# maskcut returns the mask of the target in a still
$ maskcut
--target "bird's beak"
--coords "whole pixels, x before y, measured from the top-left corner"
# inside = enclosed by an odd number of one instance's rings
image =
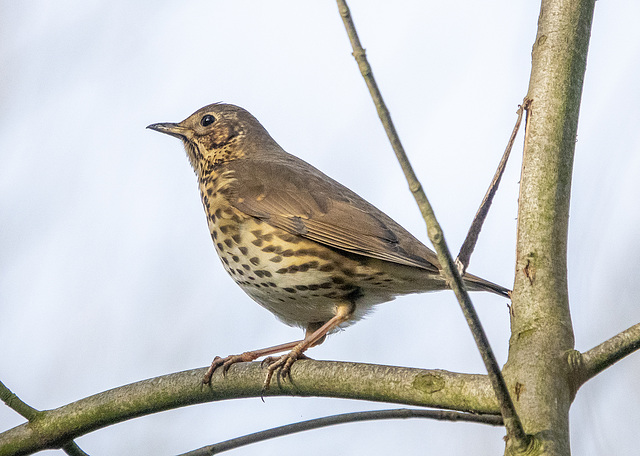
[[[155,123],[157,124],[152,124],[146,127],[147,128],[176,137],[182,140],[186,140],[186,133],[188,129],[184,127],[179,124],[173,123]]]

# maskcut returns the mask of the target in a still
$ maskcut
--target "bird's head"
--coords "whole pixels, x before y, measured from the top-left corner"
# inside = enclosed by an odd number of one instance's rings
[[[201,108],[180,123],[158,123],[150,125],[147,128],[179,138],[183,141],[190,162],[197,175],[201,177],[211,168],[229,161],[241,158],[249,154],[260,153],[278,146],[261,124],[247,111],[235,105],[219,103],[215,103]]]

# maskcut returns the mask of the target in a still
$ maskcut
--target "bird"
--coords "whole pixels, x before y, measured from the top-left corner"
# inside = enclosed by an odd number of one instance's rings
[[[305,332],[304,339],[224,357],[216,356],[203,379],[203,384],[210,384],[213,373],[221,366],[225,374],[231,365],[264,357],[269,369],[262,389],[267,389],[276,370],[283,379],[288,377],[295,360],[306,358],[306,350],[323,342],[327,335],[347,327],[361,319],[377,304],[393,300],[397,296],[445,289],[449,288],[435,253],[383,212],[354,192],[301,159],[285,151],[253,115],[243,108],[231,104],[215,103],[201,108],[180,123],[155,123],[146,127],[182,140],[189,161],[197,177],[201,197],[213,243],[224,268],[238,285],[255,301],[288,325],[301,327]],[[510,291],[506,288],[468,273],[462,278],[469,291],[487,291],[509,298]],[[286,351],[279,357],[269,356]]]

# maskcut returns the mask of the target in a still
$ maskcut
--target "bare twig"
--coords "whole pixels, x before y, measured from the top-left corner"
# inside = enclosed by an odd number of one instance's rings
[[[63,445],[62,449],[64,452],[70,456],[90,456],[85,452],[73,441],[69,441],[69,442],[64,445]]]
[[[639,349],[640,349],[640,322],[586,352],[582,356],[580,384],[584,383],[628,355]]]
[[[501,417],[496,415],[477,415],[465,413],[433,410],[398,409],[382,410],[348,413],[319,418],[278,427],[232,439],[185,453],[178,456],[208,456],[255,443],[278,437],[339,424],[367,421],[393,419],[427,418],[445,421],[461,421],[479,423],[499,426],[503,424]]]
[[[30,406],[23,401],[0,381],[0,397],[7,406],[29,421],[34,419],[43,413]],[[70,441],[61,448],[71,456],[88,456],[75,442]]]
[[[525,448],[531,439],[525,433],[510,396],[507,387],[489,343],[448,248],[441,228],[438,223],[432,208],[411,166],[402,146],[390,116],[374,78],[364,50],[361,45],[349,10],[345,0],[337,0],[339,10],[353,49],[353,55],[357,62],[363,77],[368,87],[388,137],[405,174],[410,188],[426,222],[428,235],[435,248],[445,276],[449,282],[459,302],[488,372],[490,380],[497,398],[501,405],[501,410],[508,436],[515,448]]]
[[[0,380],[0,399],[10,408],[28,420],[35,418],[39,412],[38,410],[30,406],[23,401],[16,395],[7,387]]]
[[[469,264],[470,258],[477,242],[478,237],[489,210],[503,174],[522,120],[523,114],[525,108],[521,104],[517,111],[517,120],[507,145],[493,179],[477,212],[456,260],[460,273],[464,274]]]

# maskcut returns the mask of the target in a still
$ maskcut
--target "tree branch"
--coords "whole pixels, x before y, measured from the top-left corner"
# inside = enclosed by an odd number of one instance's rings
[[[427,233],[435,248],[443,273],[457,297],[489,375],[490,380],[499,403],[509,439],[516,447],[525,448],[530,440],[524,431],[508,391],[507,387],[485,333],[445,241],[444,235],[431,206],[410,164],[374,78],[364,50],[361,45],[349,10],[345,0],[337,0],[339,10],[353,49],[353,55],[356,60],[367,85],[385,130],[398,159],[427,226]]]
[[[582,354],[580,361],[576,367],[578,378],[577,388],[587,381],[622,359],[640,348],[640,322],[595,347]]]
[[[528,109],[518,209],[517,252],[514,288],[512,293],[511,336],[508,360],[502,372],[517,391],[518,410],[527,431],[534,436],[545,455],[570,455],[570,447],[568,414],[574,394],[566,354],[573,350],[574,338],[569,306],[567,279],[567,240],[572,172],[580,103],[595,0],[542,0],[536,38],[533,46],[531,75],[525,103],[530,103]],[[507,454],[516,452],[507,441]]]
[[[15,411],[29,421],[35,420],[43,413],[38,410],[28,405],[12,392],[0,380],[0,397],[7,406]],[[70,441],[62,446],[63,451],[64,451],[71,456],[88,456],[75,442]],[[1,436],[0,438],[0,445],[1,443]]]
[[[348,413],[324,417],[286,425],[250,434],[184,453],[178,456],[207,456],[278,437],[339,424],[377,420],[395,419],[426,418],[444,421],[460,421],[487,424],[497,426],[503,426],[501,415],[478,415],[456,412],[433,410],[399,409],[392,410],[382,410]]]
[[[28,420],[34,419],[40,412],[36,409],[30,406],[23,401],[8,388],[4,383],[0,381],[0,399],[10,408],[15,411],[20,415]]]
[[[267,396],[312,396],[346,398],[439,408],[485,414],[497,414],[499,409],[486,376],[454,373],[440,370],[428,370],[367,364],[300,360],[293,365],[291,372],[292,381],[274,378],[270,390],[262,391],[265,371],[258,362],[233,364],[225,377],[220,371],[215,373],[210,387],[202,387],[201,381],[206,369],[196,369],[154,378],[116,388],[55,409],[39,412],[36,419],[0,434],[0,456],[26,454],[48,448],[58,448],[72,439],[109,425],[156,412],[193,404],[230,399]]]
[[[73,441],[69,441],[69,442],[63,445],[62,448],[63,451],[70,456],[90,456],[85,452]]]
[[[469,264],[471,255],[477,242],[480,232],[498,188],[501,178],[503,174],[514,143],[521,124],[522,119],[525,106],[519,106],[517,112],[517,119],[511,135],[493,179],[474,218],[470,228],[456,259],[456,263],[459,267],[460,274],[464,274]]]

